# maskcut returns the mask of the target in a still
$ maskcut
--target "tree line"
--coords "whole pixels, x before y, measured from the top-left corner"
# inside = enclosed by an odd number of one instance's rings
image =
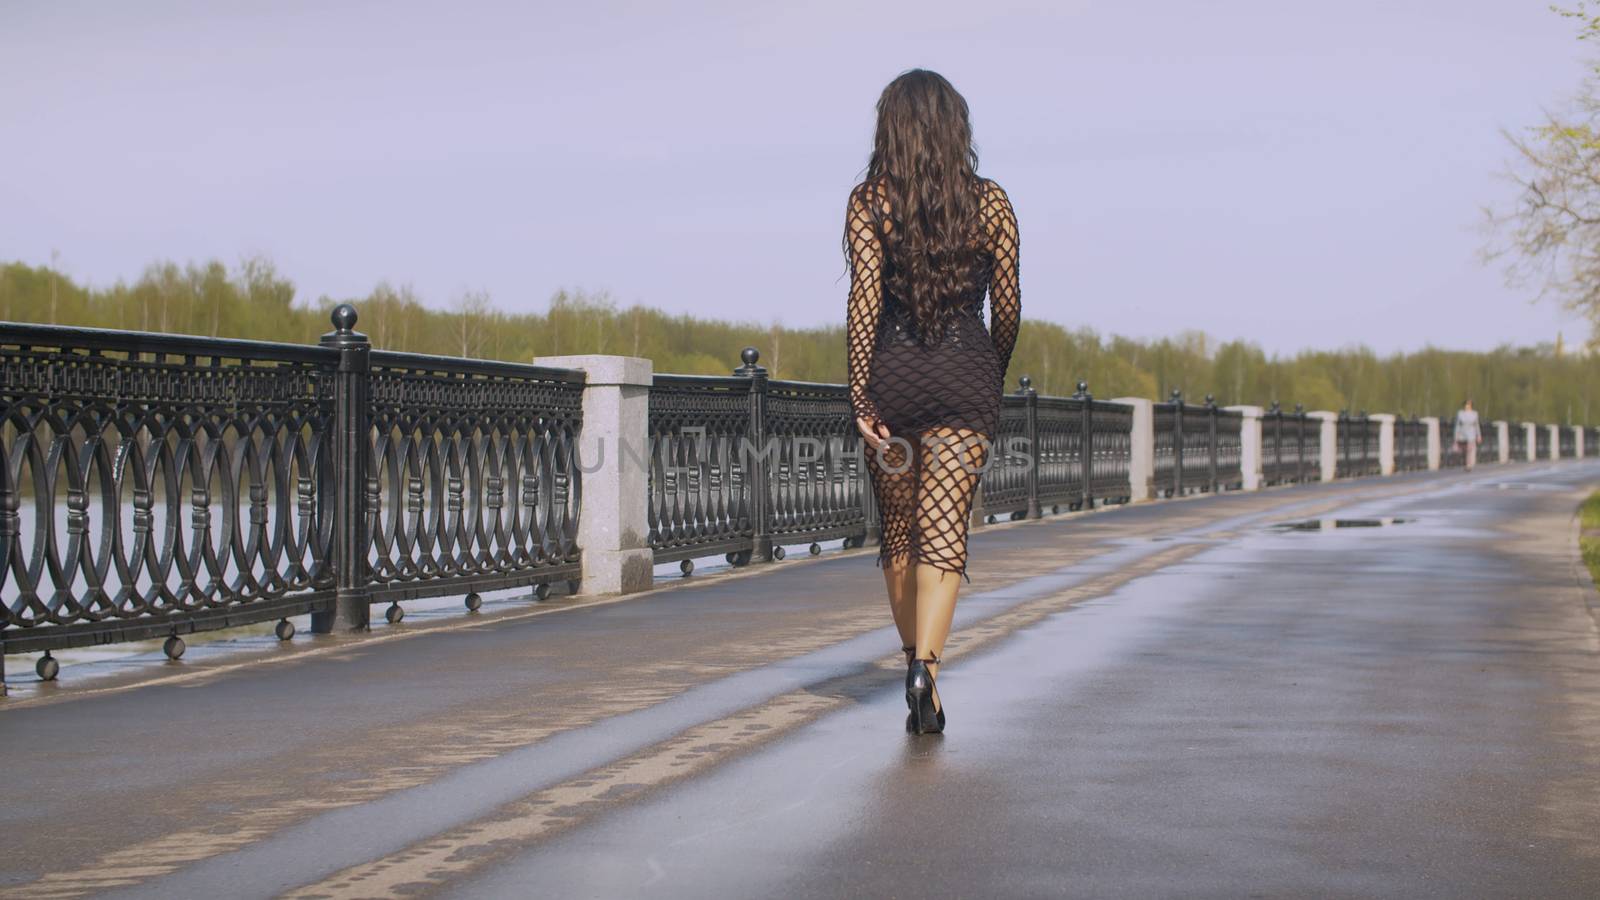
[[[328,312],[337,302],[352,302],[360,312],[359,328],[381,349],[526,362],[538,356],[593,353],[650,357],[659,373],[727,374],[740,364],[739,350],[754,345],[772,377],[842,383],[846,373],[843,298],[838,325],[803,328],[674,314],[638,305],[621,307],[603,293],[557,292],[543,312],[507,314],[484,292],[461,293],[445,310],[428,306],[409,287],[380,283],[364,296],[298,302],[295,286],[269,260],[253,258],[231,268],[220,262],[152,264],[134,281],[101,288],[83,285],[53,268],[14,262],[0,266],[0,320],[307,343],[329,330]],[[1382,356],[1365,347],[1271,355],[1247,341],[1219,341],[1196,331],[1158,340],[1140,340],[1031,319],[1025,321],[1008,374],[1008,391],[1026,374],[1041,394],[1071,394],[1083,379],[1096,397],[1163,397],[1178,387],[1194,402],[1211,393],[1220,404],[1304,404],[1306,409],[1388,412],[1404,415],[1447,415],[1469,396],[1485,417],[1590,425],[1600,416],[1589,400],[1600,395],[1600,356],[1566,352],[1560,343],[1472,352],[1431,348]]]

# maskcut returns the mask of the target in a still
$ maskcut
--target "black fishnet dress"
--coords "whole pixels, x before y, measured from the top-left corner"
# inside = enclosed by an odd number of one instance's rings
[[[885,260],[881,242],[888,211],[884,191],[869,181],[851,192],[846,226],[852,278],[846,328],[849,395],[855,415],[884,422],[895,437],[879,452],[866,449],[867,462],[880,514],[882,537],[877,562],[907,559],[966,576],[968,527],[973,497],[996,435],[1005,375],[1016,341],[1020,321],[1019,240],[1014,209],[998,183],[984,179],[976,242],[983,259],[977,276],[959,302],[957,315],[939,342],[927,347],[918,339],[910,310],[884,289]],[[986,329],[981,312],[986,291],[989,297],[990,323]]]

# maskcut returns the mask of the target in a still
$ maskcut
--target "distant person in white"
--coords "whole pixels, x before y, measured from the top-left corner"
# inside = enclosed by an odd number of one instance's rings
[[[1465,469],[1470,472],[1475,466],[1478,446],[1482,440],[1478,414],[1473,408],[1472,400],[1468,399],[1456,415],[1454,425],[1454,442],[1461,448],[1465,455]]]

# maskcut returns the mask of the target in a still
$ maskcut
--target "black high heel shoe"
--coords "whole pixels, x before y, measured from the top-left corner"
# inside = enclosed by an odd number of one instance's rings
[[[915,645],[903,645],[901,649],[906,657],[906,661],[908,668],[915,658]],[[915,732],[916,715],[914,711],[908,713],[906,724],[906,732],[911,733]],[[941,706],[937,714],[937,721],[942,731],[945,720],[944,713]],[[915,709],[908,694],[908,709]]]
[[[927,660],[913,658],[908,668],[906,680],[906,695],[911,712],[907,722],[909,731],[915,734],[942,733],[945,724],[942,705],[936,709],[934,705],[934,692],[936,688],[934,678],[928,667],[928,663],[938,664],[939,660],[936,655]]]

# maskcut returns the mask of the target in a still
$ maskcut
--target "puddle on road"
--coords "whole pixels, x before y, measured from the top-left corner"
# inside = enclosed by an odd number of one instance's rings
[[[1382,517],[1378,518],[1322,518],[1280,523],[1270,526],[1270,530],[1281,532],[1313,532],[1355,528],[1376,528],[1409,523],[1415,519],[1394,517]]]
[[[1569,490],[1565,485],[1545,483],[1515,482],[1490,482],[1479,485],[1481,489],[1504,491],[1508,490],[1531,491],[1558,492]]]

